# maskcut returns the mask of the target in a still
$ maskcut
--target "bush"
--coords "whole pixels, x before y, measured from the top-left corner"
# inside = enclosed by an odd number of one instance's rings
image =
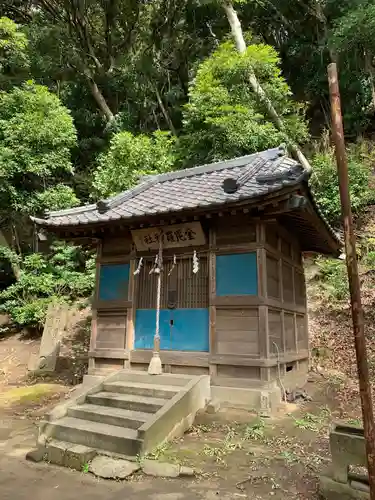
[[[329,222],[335,225],[339,223],[341,214],[341,210],[338,180],[336,163],[333,149],[326,149],[315,154],[312,159],[313,174],[311,180],[312,188],[318,204],[323,213]],[[373,166],[375,159],[375,150],[371,150],[366,142],[362,142],[357,144],[351,145],[348,149],[348,157],[349,185],[353,215],[360,215],[362,210],[374,199],[374,188],[372,179],[373,173]]]
[[[316,262],[319,269],[319,285],[327,299],[331,301],[339,301],[348,299],[349,295],[348,280],[346,265],[344,260],[317,257]]]
[[[0,247],[0,255],[20,265],[20,272],[19,279],[0,293],[0,313],[8,314],[15,325],[39,330],[43,329],[47,308],[51,302],[69,302],[82,297],[88,297],[92,292],[95,280],[95,265],[93,257],[89,251],[77,246],[68,245],[64,243],[57,243],[52,246],[49,254],[45,255],[38,253],[31,254],[21,258],[4,247]]]

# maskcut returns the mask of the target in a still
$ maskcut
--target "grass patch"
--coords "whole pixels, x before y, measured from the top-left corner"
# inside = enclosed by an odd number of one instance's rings
[[[252,422],[254,423],[249,424],[245,427],[244,434],[244,436],[243,436],[245,440],[260,440],[264,438],[265,432],[265,423],[263,419],[259,418]]]
[[[57,385],[51,384],[34,384],[36,385],[14,388],[9,390],[1,394],[0,395],[0,407],[4,408],[18,404],[25,405],[40,403],[44,399],[48,397],[61,391],[61,387]]]

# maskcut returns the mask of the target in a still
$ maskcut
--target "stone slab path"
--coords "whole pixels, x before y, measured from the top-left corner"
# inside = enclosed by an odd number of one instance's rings
[[[93,476],[45,464],[37,464],[3,455],[0,459],[0,491],[2,500],[28,500],[33,497],[42,500],[77,500],[78,496],[82,500],[121,500],[125,499],[132,500],[211,500],[217,499],[226,500],[232,500],[249,497],[242,493],[221,489],[212,479],[208,482],[204,481],[194,481],[155,479],[144,478],[133,480],[129,482],[119,482],[97,479]]]
[[[29,500],[33,498],[40,500],[73,500],[107,500],[176,500],[234,500],[251,497],[237,491],[231,487],[227,489],[215,479],[180,478],[175,480],[138,476],[128,481],[111,481],[97,478],[91,474],[78,472],[44,463],[35,463],[24,460],[26,453],[35,446],[37,431],[37,425],[27,419],[17,419],[2,415],[0,422],[0,500]]]

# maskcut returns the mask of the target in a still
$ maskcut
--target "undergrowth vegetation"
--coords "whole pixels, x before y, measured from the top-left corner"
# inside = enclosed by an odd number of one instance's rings
[[[338,259],[320,257],[305,263],[309,311],[309,322],[310,344],[313,366],[322,368],[325,375],[331,378],[334,385],[343,386],[349,399],[357,390],[357,383],[351,383],[357,378],[353,334],[353,330],[349,297],[348,280],[345,259]],[[365,216],[361,221],[357,221],[357,244],[358,268],[361,285],[361,293],[364,312],[365,331],[367,342],[367,350],[369,366],[371,376],[375,378],[375,314],[374,310],[375,296],[375,240],[374,207],[369,207]]]
[[[310,288],[315,299],[319,299],[328,306],[335,307],[342,305],[348,301],[349,297],[349,285],[345,257],[343,253],[340,259],[320,256],[315,259],[313,265],[315,268],[313,275],[309,281]],[[361,280],[362,290],[365,296],[373,290],[375,296],[375,281],[373,276],[375,269],[375,238],[366,236],[357,240],[358,268]]]
[[[331,224],[336,225],[340,224],[341,209],[337,173],[337,169],[334,151],[327,143],[328,141],[323,139],[322,143],[318,144],[316,153],[311,158],[313,173],[311,178],[311,182],[314,194],[319,207],[324,215]],[[372,144],[368,141],[359,141],[358,143],[349,145],[347,152],[348,157],[349,185],[353,214],[360,216],[365,207],[375,199],[375,195],[373,175],[375,156],[375,150]]]
[[[91,251],[81,247],[60,243],[55,243],[48,254],[34,253],[23,257],[5,247],[0,247],[0,255],[19,267],[19,277],[15,282],[0,293],[0,313],[7,314],[15,325],[21,327],[26,327],[36,330],[42,330],[48,306],[51,302],[70,302],[90,295],[92,291],[95,277],[94,273],[95,269],[94,260]]]

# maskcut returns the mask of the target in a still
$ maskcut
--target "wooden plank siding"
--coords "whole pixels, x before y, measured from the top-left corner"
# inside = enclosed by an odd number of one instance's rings
[[[283,337],[282,311],[280,311],[269,309],[268,312],[269,336],[270,348],[270,352],[271,356],[275,356],[279,354],[284,352]],[[276,344],[276,348],[274,344]]]
[[[130,231],[126,231],[122,236],[103,239],[101,256],[105,261],[105,257],[111,257],[118,256],[123,257],[130,254],[132,249],[132,240],[131,236]]]
[[[272,298],[281,299],[280,292],[280,283],[281,279],[279,267],[279,260],[269,255],[267,255],[266,260],[266,265],[267,287],[267,296]]]
[[[104,348],[109,349],[125,349],[126,325],[126,312],[122,311],[117,312],[113,311],[109,312],[105,311],[97,311],[97,333],[95,345],[95,349],[100,349]]]
[[[259,355],[259,340],[258,336],[259,326],[258,308],[248,309],[224,309],[216,308],[216,352],[219,354],[229,354],[250,355],[254,356]]]

